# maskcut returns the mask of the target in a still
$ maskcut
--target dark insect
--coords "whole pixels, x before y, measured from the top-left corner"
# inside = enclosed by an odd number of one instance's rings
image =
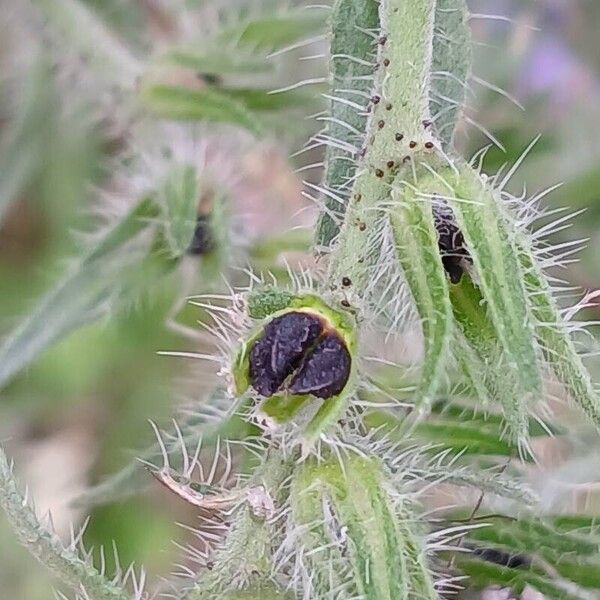
[[[320,398],[328,398],[341,392],[347,381],[350,373],[351,357],[344,343],[336,333],[325,330],[323,321],[315,315],[294,311],[275,318],[265,326],[263,335],[255,342],[250,351],[250,380],[254,388],[259,394],[268,397],[283,389],[294,395],[311,394]]]
[[[470,263],[470,255],[464,243],[464,238],[456,223],[454,215],[451,209],[444,203],[438,199],[433,206],[434,225],[438,234],[438,245],[443,265],[450,279],[451,283],[456,284],[460,282],[465,269],[465,263]]]
[[[215,241],[211,230],[210,215],[199,215],[197,218],[193,237],[188,250],[188,254],[196,256],[200,256],[208,253],[215,248]]]

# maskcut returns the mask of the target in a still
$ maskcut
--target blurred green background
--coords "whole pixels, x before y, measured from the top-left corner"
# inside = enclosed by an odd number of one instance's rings
[[[71,503],[85,488],[129,463],[136,452],[152,443],[152,433],[147,418],[165,424],[178,405],[199,399],[214,375],[208,368],[157,355],[160,350],[186,349],[190,343],[165,327],[165,318],[178,291],[179,279],[172,278],[127,312],[79,330],[45,353],[0,392],[0,439],[15,458],[21,479],[27,482],[41,514],[51,509],[58,532],[67,533],[69,522],[81,523],[87,511]],[[556,235],[555,241],[590,238],[576,265],[558,275],[587,290],[600,290],[600,3],[593,0],[472,0],[477,79],[472,82],[468,115],[459,131],[459,145],[468,157],[490,141],[483,128],[504,145],[504,151],[491,146],[485,162],[486,171],[514,162],[537,135],[542,136],[511,183],[511,190],[519,196],[525,184],[529,195],[561,182],[562,186],[544,199],[548,206],[586,209],[569,229]],[[4,70],[0,73],[0,194],[18,193],[0,222],[0,336],[7,333],[39,295],[61,276],[66,258],[78,253],[74,232],[88,229],[95,202],[93,188],[107,183],[114,143],[90,124],[85,104],[65,116],[61,84],[52,78],[52,65],[43,61],[20,73],[19,85],[37,86],[17,144],[12,138],[15,118],[11,99],[14,89],[14,30],[0,1],[0,64]],[[289,135],[270,137],[223,168],[244,171],[231,202],[242,214],[255,239],[287,230],[299,209],[306,224],[314,217],[313,207],[300,195],[302,174],[293,175],[294,168],[320,160],[319,151],[288,160],[287,156],[301,146],[313,130],[313,123],[300,117],[291,122]],[[152,575],[164,575],[180,553],[171,540],[185,541],[186,533],[176,522],[194,524],[194,511],[159,488],[148,475],[148,489],[132,498],[93,508],[85,539],[88,547],[118,546],[122,563],[143,563]],[[143,53],[153,36],[168,46],[169,13],[167,3],[151,0],[87,0],[115,33]],[[16,543],[0,518],[0,586],[2,598],[41,600],[51,596],[45,574]],[[279,75],[284,83],[324,72],[323,60],[298,61],[296,56]],[[584,316],[600,322],[600,300]],[[193,326],[199,310],[186,310],[182,320]],[[42,37],[31,41],[31,47],[45,47]],[[189,11],[209,1],[190,3]],[[309,176],[318,181],[320,172],[312,170]]]

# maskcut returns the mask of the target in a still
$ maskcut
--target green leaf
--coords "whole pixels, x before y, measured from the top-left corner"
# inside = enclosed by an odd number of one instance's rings
[[[584,596],[580,595],[579,590],[560,582],[554,581],[548,576],[540,573],[519,569],[513,569],[479,560],[463,558],[457,560],[457,565],[463,573],[469,577],[470,582],[478,588],[482,588],[494,585],[499,585],[503,587],[510,587],[516,594],[521,594],[528,585],[539,591],[549,600],[583,600]],[[591,596],[586,598],[591,600]]]
[[[53,87],[48,64],[43,58],[37,58],[27,76],[23,93],[16,107],[16,111],[4,133],[0,147],[0,204],[0,221],[12,203],[36,174],[40,167],[40,161],[44,158],[45,143],[48,130],[49,112],[54,105]]]
[[[431,197],[439,183],[428,175],[419,180],[419,189],[406,186],[392,191],[392,205],[390,217],[397,256],[404,272],[420,318],[425,344],[425,354],[420,381],[415,396],[416,418],[428,412],[435,399],[446,371],[448,350],[453,328],[452,306],[450,302],[447,276],[441,260],[438,244],[438,236],[434,224]]]
[[[73,330],[129,303],[173,265],[159,254],[151,254],[152,237],[144,235],[158,215],[156,206],[150,199],[143,199],[114,225],[100,235],[79,261],[70,269],[65,277],[39,301],[28,317],[5,339],[0,347],[0,386],[5,384],[9,379],[33,360],[45,349]]]
[[[524,273],[525,284],[531,309],[536,321],[536,333],[545,356],[558,378],[565,386],[573,401],[592,421],[596,427],[600,427],[600,398],[564,324],[554,300],[547,280],[536,263],[531,250],[522,242],[519,255],[521,267]]]
[[[493,191],[468,165],[460,165],[458,182],[448,196],[448,203],[454,214],[459,228],[463,235],[471,258],[482,297],[486,304],[490,319],[502,348],[506,368],[515,384],[515,395],[520,403],[516,406],[511,393],[505,408],[512,434],[517,439],[523,440],[526,435],[527,407],[529,403],[542,397],[542,385],[535,334],[528,307],[518,255],[515,248],[514,235],[507,223]]]
[[[164,236],[172,258],[178,258],[185,254],[188,250],[194,235],[197,218],[199,201],[201,193],[196,169],[191,166],[183,166],[170,173],[162,185],[157,191],[157,200],[162,213]]]
[[[182,47],[173,49],[164,54],[160,59],[161,62],[169,63],[195,70],[198,74],[220,76],[258,74],[273,71],[274,63],[268,61],[262,56],[247,55],[242,52],[227,52],[196,49],[191,47],[186,48]]]
[[[359,147],[365,134],[367,116],[353,105],[362,94],[371,94],[372,82],[369,78],[374,72],[374,41],[368,32],[379,30],[379,5],[375,0],[336,0],[331,17],[332,35],[330,51],[330,75],[331,95],[348,101],[331,100],[327,135],[341,143],[327,147],[324,187],[334,193],[339,199],[324,194],[322,198],[325,208],[320,214],[315,236],[315,246],[324,248],[328,247],[339,231],[338,219],[343,217],[349,193],[348,184],[356,171],[356,161],[348,147]]]
[[[79,556],[79,548],[64,545],[54,530],[49,530],[40,523],[31,505],[27,494],[22,494],[14,477],[13,468],[0,446],[0,508],[19,540],[41,564],[45,566],[61,583],[68,586],[75,592],[93,600],[127,600],[131,597],[121,585],[105,576],[104,568],[96,569],[90,556]]]
[[[266,52],[283,48],[301,39],[312,36],[325,29],[326,18],[322,12],[314,9],[308,10],[287,10],[278,15],[265,15],[225,28],[218,33],[216,39],[227,45],[235,41],[238,45]]]
[[[248,88],[218,87],[219,92],[227,95],[233,99],[242,103],[249,109],[255,111],[271,111],[302,108],[309,106],[316,101],[317,93],[314,89],[311,93],[300,90],[291,90],[283,92],[272,93],[268,89]]]
[[[437,0],[435,12],[435,27],[433,44],[430,110],[436,131],[446,149],[452,145],[456,124],[462,113],[468,87],[468,79],[470,75],[472,58],[470,29],[468,20],[469,11],[465,0]]]
[[[557,529],[551,519],[513,519],[497,517],[491,517],[485,521],[491,526],[471,531],[469,535],[471,539],[490,544],[504,546],[514,552],[542,555],[548,559],[553,558],[557,559],[569,555],[573,557],[580,556],[597,556],[600,551],[600,537],[594,537],[578,532],[569,532]]]
[[[148,84],[142,89],[141,96],[142,103],[145,107],[165,118],[176,120],[205,121],[220,123],[226,123],[244,128],[259,138],[263,130],[256,116],[251,113],[243,103],[223,92],[210,88],[206,88],[195,90],[183,87],[158,84]]]

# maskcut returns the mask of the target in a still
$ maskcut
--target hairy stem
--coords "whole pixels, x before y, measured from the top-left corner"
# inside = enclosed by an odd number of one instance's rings
[[[410,2],[399,0],[386,0],[380,4],[381,35],[375,86],[367,130],[364,157],[360,160],[344,223],[329,266],[329,281],[341,303],[361,305],[364,296],[368,296],[368,287],[379,248],[377,237],[380,230],[380,206],[390,195],[390,185],[399,171],[406,171],[417,154],[430,152],[434,147],[435,141],[429,128],[430,124],[429,95],[435,0],[417,0]]]
[[[63,583],[90,600],[129,600],[130,596],[121,588],[110,581],[93,566],[89,560],[82,560],[74,548],[65,547],[57,536],[42,526],[26,499],[20,491],[14,477],[11,464],[0,447],[0,506],[4,511],[9,522],[22,544],[28,549],[33,556],[45,566]]]

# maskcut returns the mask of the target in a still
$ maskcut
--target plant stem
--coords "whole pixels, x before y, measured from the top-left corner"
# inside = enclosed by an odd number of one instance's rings
[[[130,596],[121,588],[110,581],[93,566],[90,561],[81,559],[74,548],[65,548],[57,536],[41,525],[32,509],[18,488],[11,466],[4,452],[0,447],[0,505],[13,529],[21,542],[37,560],[45,566],[63,583],[90,600],[129,600]]]
[[[430,128],[429,92],[433,41],[435,0],[383,0],[380,7],[381,33],[376,79],[363,157],[360,161],[345,220],[329,264],[328,280],[340,303],[360,306],[368,295],[368,287],[373,277],[372,268],[379,253],[379,238],[381,220],[380,207],[390,194],[390,185],[399,172],[410,170],[416,154],[431,153],[436,143]],[[349,279],[351,286],[341,283]]]

